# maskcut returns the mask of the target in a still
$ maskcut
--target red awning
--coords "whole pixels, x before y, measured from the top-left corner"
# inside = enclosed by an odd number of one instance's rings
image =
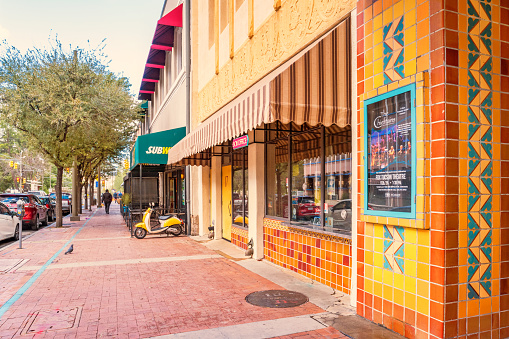
[[[152,92],[148,94],[147,88],[151,89],[154,85],[154,83],[159,81],[159,77],[160,69],[164,68],[166,59],[166,52],[171,51],[174,43],[174,27],[182,27],[183,23],[182,18],[183,4],[181,4],[158,20],[151,46],[147,59],[138,98],[140,100],[152,100]]]

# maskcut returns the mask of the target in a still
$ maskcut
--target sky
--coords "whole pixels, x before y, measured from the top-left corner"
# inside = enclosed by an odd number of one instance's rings
[[[106,38],[104,51],[110,60],[109,69],[113,72],[129,78],[131,85],[131,93],[137,96],[141,81],[144,68],[157,22],[160,17],[164,0],[0,0],[0,40],[6,39],[9,44],[15,46],[23,52],[32,47],[42,48],[49,46],[49,39],[57,36],[64,46],[80,47],[85,49],[97,47]]]

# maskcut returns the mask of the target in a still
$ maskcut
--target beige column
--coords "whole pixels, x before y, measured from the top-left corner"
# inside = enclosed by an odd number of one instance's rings
[[[222,239],[222,219],[221,200],[222,202],[221,193],[221,156],[212,156],[211,163],[211,173],[210,177],[211,183],[211,199],[210,208],[211,214],[211,225],[215,225],[214,231],[215,235],[215,239]]]
[[[254,244],[253,247],[254,251],[253,258],[258,259],[263,259],[263,221],[265,210],[265,179],[264,175],[265,171],[265,145],[261,143],[248,145],[248,195],[248,212],[249,218],[248,238],[253,240]]]
[[[199,166],[198,169],[198,184],[196,188],[194,193],[199,196],[198,203],[199,225],[199,236],[208,235],[208,227],[211,226],[211,182],[210,178],[211,170],[209,166]]]

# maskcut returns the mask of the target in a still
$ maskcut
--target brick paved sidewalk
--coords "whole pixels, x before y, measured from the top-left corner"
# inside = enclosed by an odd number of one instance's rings
[[[132,238],[119,213],[118,205],[113,204],[109,216],[101,209],[83,213],[79,222],[65,221],[65,228],[46,227],[24,241],[21,251],[16,244],[0,250],[0,259],[25,260],[21,266],[0,274],[0,313],[5,312],[0,319],[0,338],[94,338],[103,337],[126,338],[141,338],[163,336],[212,337],[220,333],[225,337],[256,337],[311,338],[320,337],[343,338],[342,333],[311,318],[310,315],[323,314],[324,310],[310,302],[294,308],[276,309],[258,307],[247,303],[244,297],[255,291],[283,288],[221,255],[189,237],[148,236],[141,240]],[[71,255],[63,255],[71,242],[75,248]]]

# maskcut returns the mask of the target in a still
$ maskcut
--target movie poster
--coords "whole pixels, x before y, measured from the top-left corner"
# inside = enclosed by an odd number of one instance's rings
[[[412,149],[411,136],[412,130],[411,125],[411,91],[402,93],[367,105],[367,123],[368,155],[367,159],[368,171],[367,179],[368,191],[367,197],[368,209],[376,211],[411,212],[412,198],[411,184],[412,176]]]

